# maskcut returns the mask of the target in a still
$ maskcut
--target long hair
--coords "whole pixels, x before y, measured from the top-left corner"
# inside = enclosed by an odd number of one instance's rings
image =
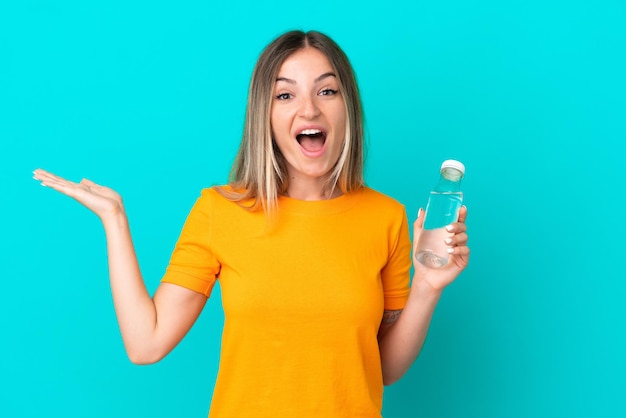
[[[346,127],[342,150],[337,162],[329,174],[326,187],[331,191],[338,187],[344,194],[363,186],[364,144],[363,119],[362,106],[355,75],[347,56],[331,38],[319,32],[290,31],[278,37],[263,50],[256,64],[250,82],[242,141],[230,174],[229,188],[218,188],[219,192],[225,197],[253,210],[261,207],[269,214],[276,208],[278,196],[287,190],[289,178],[288,178],[285,159],[273,140],[270,117],[273,94],[278,71],[286,59],[299,50],[308,47],[316,48],[327,57],[337,77],[340,92],[344,99],[346,115]]]

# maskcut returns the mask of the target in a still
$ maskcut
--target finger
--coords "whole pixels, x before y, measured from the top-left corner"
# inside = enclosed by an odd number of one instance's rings
[[[465,246],[458,246],[453,248],[453,252],[451,254],[455,255],[456,256],[467,256],[470,254],[470,250],[468,246],[464,245]]]
[[[33,170],[33,173],[35,177],[46,175],[53,175],[50,172],[40,168],[36,168],[38,169]]]
[[[42,178],[41,181],[41,185],[51,187],[56,189],[61,188],[70,188],[78,186],[76,185],[78,184],[63,179],[51,178]]]
[[[40,181],[46,185],[53,183],[72,183],[67,180],[63,178],[41,169],[36,169],[38,170],[33,171],[33,178]]]
[[[44,186],[49,187],[66,195],[76,199],[80,194],[85,192],[86,188],[80,184],[69,181],[44,170],[39,169],[34,171],[34,178],[41,181],[41,185]]]
[[[460,209],[459,211],[458,222],[463,223],[465,223],[467,216],[467,208],[464,204]]]
[[[63,185],[72,184],[69,181],[57,176],[53,175],[50,173],[41,173],[41,172],[34,175],[33,178],[40,181],[43,186]]]
[[[67,181],[53,180],[45,180],[47,181],[42,181],[42,185],[49,187],[68,196],[78,200],[78,196],[86,191],[85,188],[75,183]]]
[[[424,216],[424,211],[421,207],[418,211],[417,219],[414,221],[413,226],[413,251],[415,252],[417,247],[417,243],[420,235],[423,228]]]
[[[84,178],[83,178],[80,183],[81,184],[85,185],[89,187],[100,187],[99,185],[92,181],[88,179]]]
[[[467,246],[459,246],[450,248],[449,252],[451,260],[454,260],[454,264],[463,266],[468,264],[469,260],[470,252],[470,248]]]
[[[52,179],[55,177],[53,174],[42,169],[37,169],[33,171],[33,178],[40,181]]]
[[[466,224],[461,222],[456,222],[446,226],[446,231],[447,231],[453,234],[458,234],[466,232],[467,228]]]
[[[465,233],[460,233],[452,236],[448,238],[446,238],[445,242],[448,247],[451,247],[464,246],[467,244],[468,240],[468,235]]]
[[[33,178],[39,180],[40,176],[47,174],[48,172],[40,168],[36,168],[38,169],[33,170]]]
[[[65,180],[65,179],[48,171],[39,168],[33,171],[34,178],[40,180],[40,179],[55,180]]]

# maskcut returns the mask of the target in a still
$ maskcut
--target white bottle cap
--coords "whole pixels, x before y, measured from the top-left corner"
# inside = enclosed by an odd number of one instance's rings
[[[464,176],[465,172],[465,168],[464,164],[459,161],[455,160],[447,160],[443,162],[440,170],[444,170],[446,168],[453,168],[459,170]]]

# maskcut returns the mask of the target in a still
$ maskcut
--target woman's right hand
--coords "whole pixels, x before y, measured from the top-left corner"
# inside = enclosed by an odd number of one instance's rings
[[[73,198],[98,215],[103,222],[108,218],[120,214],[124,214],[124,210],[121,196],[117,192],[107,187],[99,185],[87,179],[83,179],[78,183],[72,182],[41,169],[36,169],[33,173],[35,179],[41,181],[42,186],[46,186],[58,191],[68,196]]]
[[[146,364],[156,362],[172,350],[188,331],[200,314],[207,299],[206,295],[169,283],[161,283],[153,298],[149,294],[143,281],[131,238],[130,231],[120,195],[113,190],[85,179],[78,183],[72,182],[38,168],[34,173],[34,178],[41,181],[41,185],[49,187],[73,198],[98,215],[103,222],[107,240],[107,250],[112,294],[122,336],[128,355],[132,362],[139,364]]]

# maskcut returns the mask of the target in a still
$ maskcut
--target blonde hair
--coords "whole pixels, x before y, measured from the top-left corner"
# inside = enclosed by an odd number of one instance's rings
[[[229,188],[218,188],[219,192],[225,197],[253,210],[261,207],[269,214],[276,208],[278,196],[286,192],[289,180],[284,157],[273,140],[270,121],[270,115],[274,88],[279,69],[285,60],[297,51],[307,47],[315,48],[326,56],[334,70],[345,105],[346,117],[345,139],[339,159],[329,175],[327,188],[332,192],[337,186],[344,194],[364,186],[363,170],[364,162],[364,139],[362,106],[355,75],[347,56],[331,38],[319,32],[290,31],[278,37],[263,50],[256,64],[250,82],[242,141],[231,171]]]

